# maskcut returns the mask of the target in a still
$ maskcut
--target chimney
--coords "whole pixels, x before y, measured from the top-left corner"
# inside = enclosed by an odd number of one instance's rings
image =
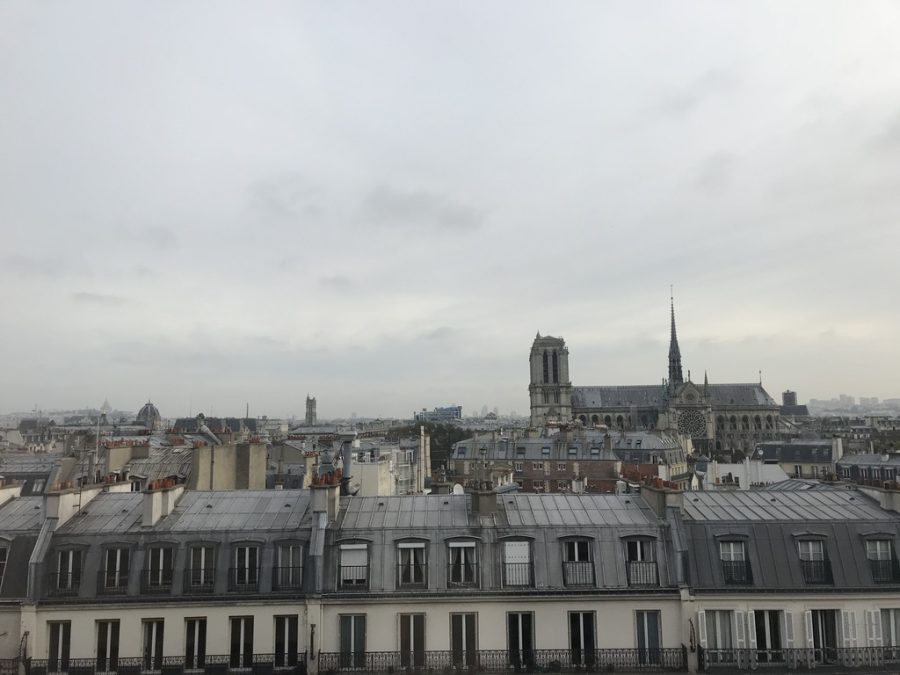
[[[472,506],[474,514],[480,517],[489,517],[495,515],[497,511],[497,494],[494,492],[492,484],[488,481],[479,481],[475,490],[472,495]]]
[[[142,527],[154,527],[161,519],[170,516],[184,490],[184,485],[176,485],[173,479],[162,479],[156,481],[152,481],[148,484],[148,488],[143,493],[143,500]]]
[[[349,490],[352,468],[353,442],[356,438],[356,433],[344,433],[340,435],[341,443],[342,471],[342,475],[340,487],[340,495],[347,496],[351,495]]]
[[[312,509],[313,513],[326,513],[328,523],[336,520],[339,509],[339,505],[341,485],[339,480],[331,480],[328,476],[316,477],[310,488],[312,492]]]

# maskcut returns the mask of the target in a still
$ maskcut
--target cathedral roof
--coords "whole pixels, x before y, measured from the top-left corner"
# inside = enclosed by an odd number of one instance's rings
[[[739,407],[753,407],[757,406],[778,407],[778,405],[759,383],[741,383],[737,384],[707,384],[707,392],[714,407],[734,406]]]
[[[617,407],[633,405],[640,407],[663,407],[665,391],[662,386],[658,385],[597,386],[579,387],[572,387],[572,402],[574,407]]]

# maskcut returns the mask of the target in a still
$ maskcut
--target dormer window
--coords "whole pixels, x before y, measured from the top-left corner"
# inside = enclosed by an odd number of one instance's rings
[[[569,540],[563,542],[563,569],[564,585],[569,586],[594,586],[594,568],[590,553],[590,540],[583,539]]]
[[[424,542],[402,542],[397,544],[398,564],[398,587],[408,587],[421,588],[427,586],[426,563],[426,550]]]
[[[147,564],[144,573],[142,588],[146,592],[168,592],[172,587],[174,548],[167,546],[160,546],[147,549]]]
[[[749,565],[746,559],[746,549],[744,541],[722,541],[719,543],[720,557],[725,583],[730,584],[745,584],[750,582],[750,574]]]
[[[339,582],[341,590],[364,590],[368,588],[368,546],[364,543],[357,544],[340,544],[340,569]]]
[[[543,446],[545,447],[542,447],[541,453],[543,457],[549,457],[551,449],[551,448],[547,446]]]
[[[658,586],[658,580],[657,567],[654,552],[654,541],[650,539],[629,539],[625,543],[626,569],[629,586]]]
[[[530,541],[508,541],[503,543],[503,587],[520,587],[532,585],[532,569],[531,546]]]
[[[798,545],[798,553],[804,579],[807,584],[825,584],[832,583],[830,562],[825,555],[824,544],[823,540],[799,540]]]
[[[294,543],[282,543],[277,546],[275,565],[273,571],[273,590],[279,591],[299,589],[302,585],[303,553],[301,545]]]
[[[259,548],[256,544],[237,545],[234,550],[234,566],[231,570],[230,579],[230,590],[242,592],[254,592],[258,590],[259,567]]]
[[[449,557],[448,570],[448,587],[478,587],[478,568],[476,542],[472,541],[453,541],[448,543],[448,553]]]
[[[127,593],[130,552],[127,547],[106,548],[104,556],[104,569],[100,574],[100,582],[98,590],[102,593]]]
[[[892,542],[887,539],[871,539],[866,541],[866,551],[873,577],[873,580],[877,583],[889,583],[897,580],[896,569],[896,562],[894,558]]]

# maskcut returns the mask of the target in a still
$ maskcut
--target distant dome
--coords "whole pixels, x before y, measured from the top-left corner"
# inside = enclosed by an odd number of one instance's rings
[[[136,422],[143,425],[147,428],[153,430],[159,430],[162,426],[162,418],[156,406],[152,404],[149,400],[140,410],[136,418]]]

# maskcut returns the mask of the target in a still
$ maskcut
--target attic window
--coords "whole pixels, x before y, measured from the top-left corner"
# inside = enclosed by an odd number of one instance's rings
[[[541,452],[542,456],[549,456],[550,454],[550,447],[546,446],[543,446]]]
[[[597,447],[591,447],[590,450],[590,454],[593,455],[599,455],[600,449]]]
[[[518,446],[516,449],[516,453],[518,457],[524,457],[526,452],[526,448],[523,446]]]
[[[568,454],[571,456],[577,455],[578,451],[578,447],[569,447],[568,450]]]
[[[639,440],[635,440],[635,447],[637,448],[641,447],[642,441],[643,440],[637,439]]]
[[[458,446],[457,450],[459,456],[465,456],[467,451],[467,447],[465,446]]]

